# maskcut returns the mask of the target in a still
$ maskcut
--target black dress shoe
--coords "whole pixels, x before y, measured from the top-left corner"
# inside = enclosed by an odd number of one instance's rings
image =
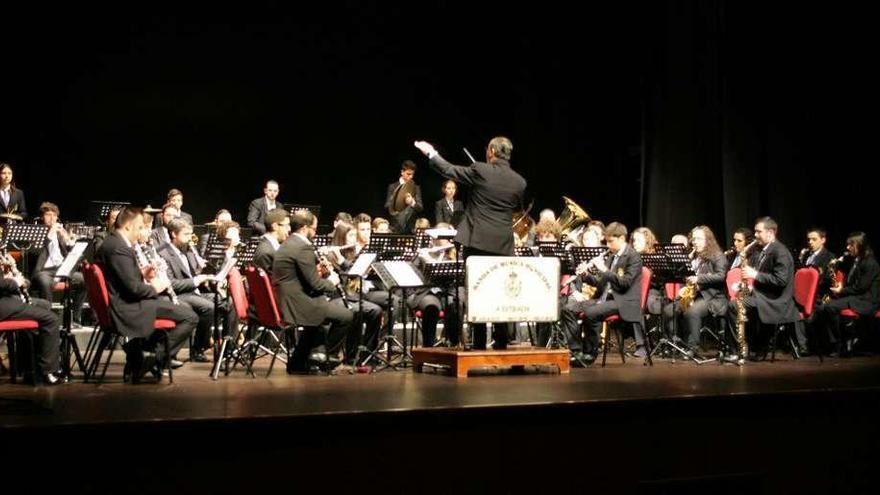
[[[181,361],[173,358],[170,361],[170,368],[173,369],[177,369],[183,366],[185,364]]]
[[[190,356],[190,361],[202,363],[208,362],[212,361],[202,352],[196,352]]]

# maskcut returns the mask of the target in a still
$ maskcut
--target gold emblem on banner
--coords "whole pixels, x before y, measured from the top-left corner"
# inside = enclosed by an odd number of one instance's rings
[[[517,273],[511,270],[505,283],[505,291],[506,295],[510,298],[515,298],[519,297],[522,289],[522,283]]]

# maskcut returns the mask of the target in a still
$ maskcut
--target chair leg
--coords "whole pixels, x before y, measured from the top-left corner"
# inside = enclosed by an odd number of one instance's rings
[[[107,370],[113,354],[120,338],[119,334],[115,334],[112,339],[109,349],[108,356],[104,365],[102,373],[98,381],[99,384],[103,383]],[[98,359],[101,358],[99,354]]]
[[[602,329],[601,334],[606,336],[602,345],[603,349],[602,362],[602,367],[604,368],[606,364],[606,360],[607,352],[609,347],[610,341],[608,337],[608,325],[605,321],[602,324]]]

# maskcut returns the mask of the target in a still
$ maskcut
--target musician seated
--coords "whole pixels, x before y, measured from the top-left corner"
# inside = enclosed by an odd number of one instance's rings
[[[429,220],[427,218],[421,217],[416,219],[413,225],[413,229],[427,229],[431,228],[431,224]]]
[[[777,224],[771,217],[763,217],[758,219],[755,226],[756,255],[748,260],[749,265],[741,270],[744,279],[754,281],[749,295],[740,298],[739,291],[743,284],[738,282],[733,288],[745,309],[747,321],[774,326],[787,323],[793,323],[799,318],[793,297],[794,260],[790,251],[776,238]],[[729,329],[737,329],[737,299],[729,301],[728,314]],[[759,333],[751,334],[747,333],[746,337],[749,347],[753,349],[762,343]],[[745,356],[728,356],[729,359],[745,359]]]
[[[602,222],[597,220],[589,221],[582,237],[581,245],[585,247],[603,247],[605,244],[605,240],[604,236],[605,224]]]
[[[223,240],[224,250],[224,259],[228,259],[237,255],[237,252],[245,245],[241,242],[240,233],[241,229],[239,224],[232,220],[221,223],[217,230],[217,237]]]
[[[670,243],[673,244],[678,244],[687,247],[689,246],[689,240],[687,236],[683,234],[676,234],[672,236]]]
[[[54,385],[62,382],[60,371],[60,319],[51,309],[51,303],[47,300],[34,298],[30,300],[30,304],[24,300],[22,288],[27,289],[27,283],[24,277],[18,272],[15,259],[4,253],[0,262],[3,266],[3,274],[0,278],[0,321],[15,320],[36,320],[39,326],[37,330],[35,342],[38,348],[38,360],[36,367],[40,376],[36,377],[26,375],[26,381],[40,380],[47,385]],[[16,356],[19,370],[29,370],[29,359],[22,353]]]
[[[178,189],[172,189],[167,193],[166,200],[166,204],[170,204],[176,208],[178,212],[177,218],[179,218],[187,222],[191,225],[194,225],[192,215],[182,210],[183,202],[183,193]],[[152,225],[153,229],[161,228],[161,220],[157,218],[154,221]]]
[[[113,232],[115,220],[122,208],[121,206],[113,206],[108,212],[104,229],[95,233],[92,245],[87,250],[87,254],[86,259],[93,260],[95,253],[99,250],[100,246],[109,234]]]
[[[842,286],[838,285],[831,287],[831,299],[826,303],[821,303],[816,306],[810,321],[817,329],[826,329],[848,344],[844,349],[845,353],[851,351],[852,338],[858,336],[840,335],[841,328],[839,323],[840,313],[843,309],[849,309],[864,317],[872,317],[878,309],[880,298],[880,268],[869,242],[867,236],[864,232],[853,232],[848,236],[846,246],[847,256],[853,258],[853,263],[846,277]]]
[[[292,234],[276,253],[273,265],[272,276],[279,308],[283,321],[304,327],[288,366],[288,373],[310,372],[309,360],[327,363],[327,356],[338,351],[349,336],[354,318],[352,311],[339,304],[332,304],[325,294],[334,292],[339,280],[338,275],[328,271],[328,278],[322,278],[318,271],[318,259],[311,240],[316,236],[317,218],[310,212],[299,212],[291,216]],[[321,345],[321,327],[324,323],[330,325],[326,338],[326,352]]]
[[[580,353],[580,359],[588,364],[594,362],[598,349],[599,339],[602,323],[606,317],[617,313],[624,322],[634,323],[634,334],[637,346],[635,356],[644,358],[647,354],[644,344],[641,303],[642,265],[641,256],[627,244],[627,228],[622,224],[613,221],[606,227],[604,234],[609,250],[605,255],[595,258],[589,262],[591,270],[580,275],[583,280],[598,289],[594,299],[584,300],[577,291],[573,291],[572,296],[562,310],[560,324],[567,337],[572,354]],[[581,339],[577,320],[579,311],[584,313],[585,338]]]
[[[539,214],[538,223],[545,221],[549,221],[553,222],[557,221],[555,213],[552,209],[543,209]]]
[[[222,223],[232,221],[231,213],[226,209],[220,209],[215,215],[214,219],[211,223],[207,224],[213,227],[215,235],[217,230]],[[205,232],[199,237],[198,250],[199,254],[203,256],[207,256],[208,243],[210,236],[210,232]]]
[[[257,267],[262,269],[268,273],[271,273],[275,253],[290,235],[290,221],[288,211],[277,208],[268,212],[265,218],[266,233],[262,237],[254,253],[253,264]]]
[[[43,224],[49,227],[49,231],[33,267],[31,278],[32,285],[31,294],[36,297],[50,301],[53,299],[53,288],[56,282],[55,275],[71,248],[75,243],[75,238],[64,229],[62,224],[58,220],[60,211],[57,205],[49,202],[43,202],[40,207],[40,218]],[[70,285],[72,325],[76,328],[81,326],[82,307],[86,297],[84,279],[81,271],[72,271],[67,281]]]
[[[145,224],[141,209],[128,207],[120,212],[116,220],[114,233],[107,237],[96,257],[103,270],[110,297],[110,317],[116,330],[129,340],[124,347],[126,354],[126,369],[124,374],[134,382],[138,382],[143,374],[151,370],[158,379],[160,373],[153,365],[164,367],[165,361],[175,355],[192,333],[198,322],[198,316],[186,305],[175,304],[165,296],[170,283],[151,266],[139,260],[144,252],[136,250],[138,241],[149,236],[149,224]],[[154,323],[157,318],[169,319],[175,322],[175,328],[171,330],[155,330]],[[156,345],[163,335],[167,338],[170,354],[165,355],[165,345]]]
[[[561,237],[561,228],[556,220],[546,217],[539,221],[535,227],[535,239],[539,242],[558,242]],[[545,347],[548,343],[552,332],[553,324],[549,323],[536,323],[536,345],[540,347]],[[560,292],[560,307],[564,306],[566,299]]]
[[[815,227],[808,230],[807,235],[807,239],[808,247],[802,250],[799,257],[799,262],[801,266],[814,268],[819,271],[820,275],[819,287],[817,293],[817,299],[821,299],[830,293],[830,288],[835,275],[835,269],[829,269],[829,264],[837,257],[825,247],[826,241],[826,231],[821,228]]]
[[[352,361],[357,353],[357,345],[362,344],[368,349],[374,349],[377,345],[383,311],[383,307],[361,296],[361,288],[362,280],[353,278],[343,284],[344,291],[348,307],[355,311],[356,320],[347,345],[346,355],[350,357],[350,364],[357,364]],[[353,225],[341,221],[336,223],[330,245],[318,249],[321,253],[325,255],[338,273],[344,273],[350,270],[357,257],[358,231]],[[365,324],[364,332],[361,336],[361,323]],[[337,298],[335,293],[330,299]]]
[[[376,233],[380,233],[384,234],[391,233],[389,221],[385,219],[380,217],[375,217],[372,222],[372,231]]]
[[[740,256],[744,249],[754,241],[754,237],[752,231],[745,227],[740,227],[734,231],[732,238],[733,247],[724,253],[727,257],[729,271],[740,266],[742,260]],[[756,250],[752,252],[758,252]]]
[[[420,310],[422,315],[422,324],[421,328],[422,346],[431,347],[436,344],[436,331],[441,309],[444,313],[444,329],[445,343],[451,346],[458,346],[460,339],[458,332],[459,326],[459,312],[455,302],[455,296],[451,287],[431,287],[418,290],[407,298],[407,305],[412,311]],[[416,263],[417,267],[423,270],[426,265],[439,262],[456,260],[455,245],[446,239],[434,239],[431,247],[420,250]],[[452,229],[450,224],[441,222],[437,224],[436,229]],[[458,298],[461,302],[464,297],[463,291],[459,288]]]
[[[209,362],[204,352],[209,348],[212,329],[215,317],[215,294],[207,284],[214,276],[200,273],[207,263],[191,246],[192,236],[192,227],[184,220],[174,219],[167,226],[172,241],[158,248],[158,253],[166,263],[172,287],[180,304],[188,306],[198,315],[199,319],[190,352],[190,360],[196,362]],[[216,308],[226,323],[224,335],[236,335],[238,326],[237,314],[229,309],[229,302],[225,299],[219,300]]]
[[[691,268],[695,274],[686,278],[686,286],[692,287],[680,293],[675,302],[668,304],[664,307],[664,318],[671,319],[674,315],[683,317],[686,334],[687,352],[689,357],[699,356],[703,354],[700,344],[700,333],[703,318],[711,314],[717,317],[726,315],[728,306],[728,298],[726,284],[727,262],[711,229],[706,226],[697,226],[691,232],[691,243],[693,247]]]
[[[169,204],[164,205],[159,218],[161,222],[161,226],[153,229],[151,236],[153,244],[157,249],[163,245],[170,242],[170,237],[168,231],[168,224],[179,216],[179,211],[176,207],[169,203]],[[154,218],[153,223],[157,222]]]
[[[656,237],[650,228],[644,227],[638,227],[630,234],[630,244],[637,253],[641,254],[651,254],[655,253],[658,242]],[[663,281],[654,278],[649,289],[646,309],[649,315],[660,315],[662,311],[662,307],[664,299],[664,292]]]

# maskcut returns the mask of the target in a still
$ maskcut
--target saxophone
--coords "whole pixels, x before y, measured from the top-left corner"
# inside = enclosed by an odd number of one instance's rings
[[[746,322],[748,321],[747,314],[747,309],[744,302],[746,297],[751,294],[751,289],[742,275],[739,284],[739,290],[736,295],[735,299],[736,309],[736,333],[735,337],[737,342],[739,357],[738,364],[743,365],[748,354],[748,346],[745,333]],[[757,241],[754,241],[747,246],[743,250],[739,255],[741,260],[740,267],[743,272],[748,266],[748,261],[747,259],[749,251]]]
[[[690,281],[687,281],[685,286],[678,292],[682,312],[686,312],[691,304],[692,304],[696,296],[697,290],[696,284]],[[696,253],[695,249],[690,252],[689,258],[692,259]]]
[[[840,281],[837,276],[837,267],[844,259],[847,255],[843,255],[838,258],[830,260],[825,270],[825,275],[831,278],[831,289],[838,290],[841,285]],[[831,294],[829,293],[824,295],[821,301],[823,305],[829,303],[831,299]]]

